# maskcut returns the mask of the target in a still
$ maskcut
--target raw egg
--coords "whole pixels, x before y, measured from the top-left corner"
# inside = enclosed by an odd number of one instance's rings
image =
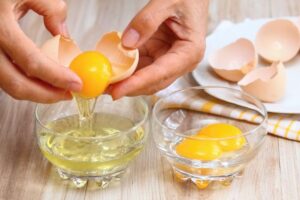
[[[280,62],[275,62],[269,67],[260,67],[255,69],[245,76],[242,80],[238,82],[238,85],[245,91],[261,100],[265,102],[274,102],[278,101],[284,97],[286,89],[286,71],[284,65]]]
[[[232,125],[224,123],[217,123],[215,124],[211,124],[199,130],[192,138],[188,138],[183,140],[176,146],[176,150],[177,154],[183,157],[191,159],[206,161],[217,159],[222,156],[224,152],[240,150],[246,143],[246,138],[242,135],[242,131],[238,128]]]
[[[95,50],[81,53],[80,49],[72,39],[66,38],[58,35],[45,42],[41,49],[44,53],[61,64],[72,69],[83,81],[83,88],[80,94],[82,97],[89,98],[95,97],[103,92],[108,85],[122,80],[127,78],[133,74],[137,66],[139,58],[139,54],[138,49],[125,49],[121,43],[121,33],[115,32],[111,32],[104,35],[95,46]]]
[[[197,187],[197,188],[202,189],[203,189],[207,188],[210,183],[210,181],[206,180],[197,180],[194,182]]]
[[[209,138],[204,137],[206,136],[203,136],[199,137],[195,137],[195,139],[184,139],[181,143],[176,146],[176,150],[177,154],[183,157],[191,159],[199,160],[208,161],[216,159],[220,157],[222,153],[222,151],[220,147],[216,141],[209,140]]]
[[[208,137],[220,139],[219,141],[218,139],[218,143],[221,147],[223,151],[232,151],[237,150],[243,147],[246,143],[244,136],[242,136],[242,131],[238,128],[237,127],[230,124],[222,123],[215,123],[217,124],[212,124],[205,127],[200,130],[197,134],[199,136],[206,136]],[[229,137],[234,137],[231,139],[221,139],[224,138],[231,138]]]
[[[285,62],[290,60],[297,55],[300,48],[300,35],[299,30],[296,24],[295,24],[289,20],[283,19],[278,19],[267,23],[261,27],[256,36],[255,45],[260,56],[266,60],[270,62],[280,61]]]
[[[70,69],[76,73],[81,79],[83,83],[83,87],[79,95],[85,98],[93,98],[98,96],[103,93],[109,84],[112,74],[112,68],[110,63],[108,59],[102,54],[97,51],[87,51],[80,54],[74,58],[70,65]]]
[[[216,73],[218,75],[224,79],[229,81],[236,82],[243,78],[245,74],[246,74],[250,71],[256,67],[257,61],[257,57],[254,45],[251,41],[247,39],[242,38],[218,50],[209,57],[209,63],[212,68]]]

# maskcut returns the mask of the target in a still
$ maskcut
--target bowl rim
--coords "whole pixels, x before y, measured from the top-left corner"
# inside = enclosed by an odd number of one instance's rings
[[[205,92],[206,89],[222,89],[237,92],[246,96],[252,99],[257,103],[258,103],[261,108],[262,109],[259,108],[263,115],[263,119],[261,123],[254,128],[239,135],[235,136],[226,137],[218,138],[203,137],[203,138],[195,136],[189,136],[176,132],[172,133],[181,138],[183,138],[201,141],[212,141],[229,140],[238,138],[249,135],[254,133],[263,126],[267,125],[268,115],[266,108],[262,102],[257,98],[251,95],[246,92],[234,88],[223,86],[193,86],[191,87],[187,87],[183,89],[175,90],[177,91],[172,92],[166,96],[159,98],[159,100],[155,102],[152,113],[152,119],[156,122],[152,122],[152,124],[157,123],[158,123],[160,127],[167,129],[171,129],[163,124],[161,122],[158,118],[157,114],[157,110],[160,103],[174,95],[185,91],[192,90],[201,90]]]
[[[119,101],[123,99],[128,98],[126,99],[133,99],[139,102],[142,106],[144,110],[143,116],[144,117],[132,127],[131,128],[124,131],[121,131],[115,134],[107,136],[100,136],[92,137],[94,136],[86,137],[79,137],[67,135],[63,135],[49,128],[43,123],[41,121],[38,113],[41,106],[50,106],[55,104],[62,103],[63,102],[59,102],[52,104],[44,104],[40,103],[36,104],[34,115],[35,119],[35,130],[38,123],[42,128],[42,129],[47,131],[47,133],[58,136],[62,137],[71,138],[78,140],[89,140],[91,139],[96,140],[94,139],[101,140],[105,140],[120,136],[121,135],[127,135],[127,134],[135,131],[148,121],[149,117],[149,106],[145,100],[141,97],[124,97],[120,99],[119,98]],[[118,100],[113,100],[114,103],[114,101],[118,101]]]

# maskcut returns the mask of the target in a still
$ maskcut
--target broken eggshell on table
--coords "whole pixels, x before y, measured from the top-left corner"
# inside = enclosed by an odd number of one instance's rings
[[[285,93],[286,83],[286,73],[284,65],[280,62],[274,62],[271,66],[267,67],[260,67],[255,69],[247,74],[243,79],[238,82],[238,84],[243,90],[265,102],[274,102],[282,99]]]
[[[127,78],[132,75],[136,68],[138,64],[139,56],[139,51],[136,49],[126,49],[122,46],[121,41],[121,33],[117,32],[111,32],[106,34],[99,40],[95,46],[95,50],[98,51],[108,58],[112,66],[112,72],[113,74],[109,84],[115,83],[122,80]],[[48,56],[58,62],[64,66],[69,67],[70,63],[75,57],[81,53],[80,49],[77,45],[72,39],[58,35],[46,41],[42,46],[41,50]]]
[[[267,23],[261,27],[256,36],[255,43],[256,48],[260,56],[269,62],[275,62],[277,61],[286,62],[290,60],[296,56],[299,51],[300,47],[300,36],[299,29],[297,25],[291,21],[286,19],[277,19],[279,20],[274,20]]]
[[[278,19],[267,23],[261,27],[256,36],[254,51],[251,47],[252,42],[248,40],[248,45],[246,45],[246,41],[242,38],[218,50],[210,57],[209,61],[210,65],[217,74],[224,79],[230,81],[238,81],[238,85],[245,91],[265,102],[276,102],[283,98],[285,93],[287,79],[285,69],[283,62],[289,61],[298,54],[300,47],[300,34],[299,27],[291,21],[283,19]],[[252,62],[253,66],[246,68],[251,70],[243,70],[246,63],[250,63],[250,52],[254,52],[255,56],[251,57],[257,58],[256,51],[265,60],[271,63],[271,66],[265,67],[261,66],[257,67],[258,62]],[[234,67],[229,63],[236,63]]]
[[[251,41],[247,39],[242,38],[218,50],[210,56],[209,61],[210,65],[217,75],[218,75],[224,79],[232,82],[236,82],[242,79],[244,75],[256,67],[257,61],[257,55],[255,51],[255,47]]]

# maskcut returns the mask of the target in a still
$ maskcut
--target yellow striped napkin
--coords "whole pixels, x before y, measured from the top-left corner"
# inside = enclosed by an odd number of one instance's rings
[[[205,112],[237,119],[242,120],[250,121],[256,123],[261,122],[262,118],[253,112],[243,110],[239,108],[235,107],[230,107],[227,105],[225,106],[217,102],[201,100],[193,101],[191,97],[183,97],[180,99],[173,99],[173,102],[169,102],[172,107],[179,106],[188,109]],[[300,115],[275,114],[269,113],[268,126],[268,133],[285,138],[293,140],[300,141]],[[153,96],[155,100],[160,97],[166,96],[172,92],[177,90],[192,86],[192,84],[187,81],[183,78],[180,78],[167,88],[157,93]]]

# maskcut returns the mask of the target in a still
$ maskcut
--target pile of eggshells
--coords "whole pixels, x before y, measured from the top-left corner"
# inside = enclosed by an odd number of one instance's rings
[[[297,25],[290,20],[282,19],[278,19],[269,22],[263,25],[259,30],[256,36],[254,44],[249,39],[242,38],[218,50],[210,56],[209,63],[217,75],[228,81],[237,83],[241,88],[241,89],[265,102],[275,102],[280,100],[285,96],[287,76],[284,63],[291,60],[298,54],[300,47],[300,31]],[[259,55],[269,66],[258,66]]]

